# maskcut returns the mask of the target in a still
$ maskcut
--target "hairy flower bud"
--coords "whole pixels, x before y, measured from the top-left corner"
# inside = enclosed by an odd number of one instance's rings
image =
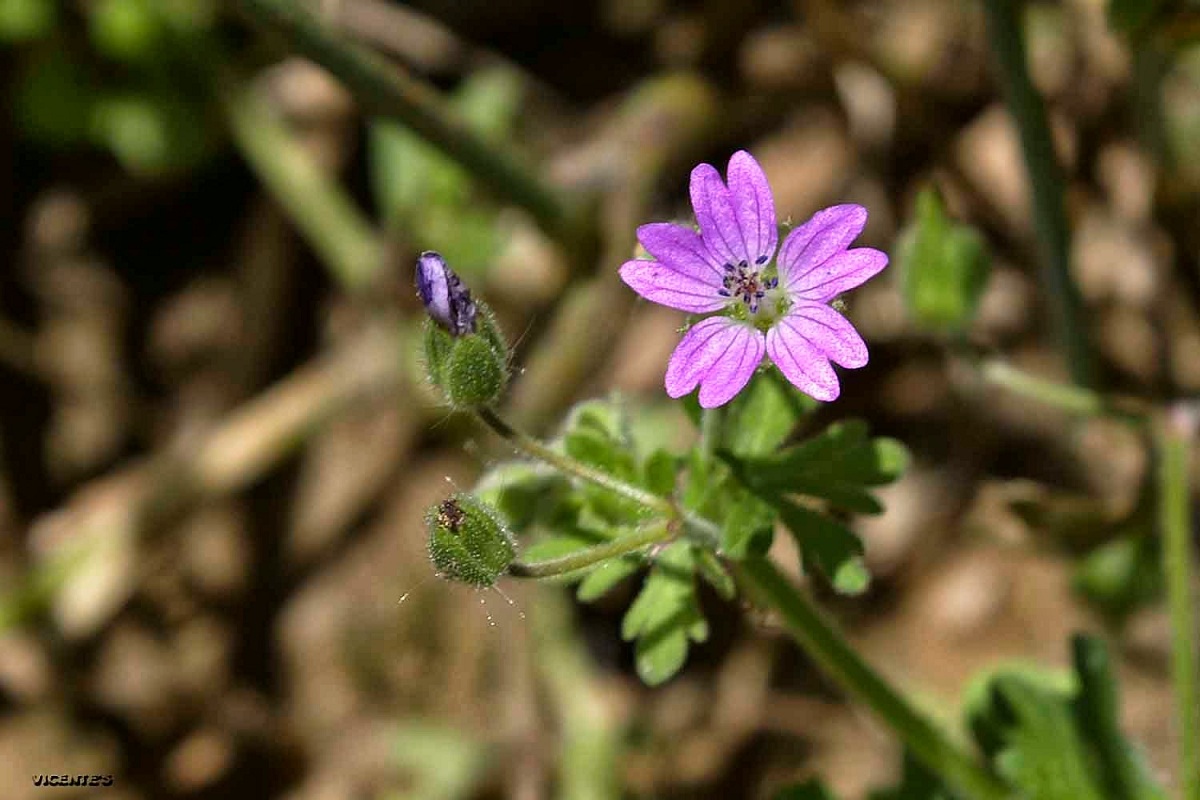
[[[496,511],[469,493],[458,493],[428,510],[426,520],[429,535],[428,547],[431,560],[441,577],[482,588],[491,587],[515,560],[514,538]]]
[[[469,291],[439,253],[432,251],[425,251],[418,257],[416,273],[416,285],[423,304],[431,319],[455,337],[475,332],[477,307]]]
[[[430,382],[441,389],[450,405],[456,409],[467,410],[494,404],[500,397],[508,381],[508,357],[507,346],[487,305],[471,298],[469,291],[440,255],[432,251],[425,251],[418,260],[416,274],[417,287],[429,316],[425,329],[425,355],[427,372]]]

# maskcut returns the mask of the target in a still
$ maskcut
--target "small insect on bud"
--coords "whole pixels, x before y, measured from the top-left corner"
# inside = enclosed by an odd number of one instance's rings
[[[481,588],[491,587],[507,570],[516,556],[514,538],[501,519],[498,513],[477,498],[467,493],[458,493],[428,510],[425,521],[429,532],[428,548],[431,560],[441,577]]]
[[[417,259],[416,286],[429,317],[425,330],[425,349],[427,373],[431,382],[442,390],[452,407],[464,410],[490,405],[498,400],[508,381],[508,348],[486,304],[473,300],[468,289],[438,253],[427,250]]]

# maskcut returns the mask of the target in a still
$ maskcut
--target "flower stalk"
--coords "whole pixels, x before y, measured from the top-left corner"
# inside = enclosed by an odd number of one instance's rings
[[[1162,567],[1166,581],[1172,641],[1172,659],[1171,668],[1180,747],[1180,772],[1183,800],[1200,800],[1200,675],[1197,671],[1196,642],[1197,633],[1192,571],[1196,556],[1192,544],[1193,527],[1191,511],[1190,478],[1191,442],[1199,428],[1196,410],[1178,406],[1171,410],[1158,433],[1159,522],[1163,538]]]
[[[846,691],[871,708],[892,729],[923,764],[941,776],[964,797],[976,800],[1006,800],[1010,793],[970,755],[960,748],[908,703],[904,698],[864,661],[845,639],[767,558],[754,557],[733,564],[741,585],[766,604],[779,612],[789,633],[821,668]]]
[[[1066,214],[1062,178],[1044,105],[1030,79],[1020,21],[1020,0],[984,0],[989,40],[996,59],[1009,110],[1016,121],[1032,194],[1033,213],[1046,288],[1053,301],[1054,322],[1075,384],[1086,387],[1094,384],[1095,363],[1083,318],[1081,297],[1070,273],[1070,233]]]
[[[660,519],[649,525],[640,527],[627,534],[595,546],[541,562],[528,563],[518,561],[511,564],[508,571],[512,576],[539,579],[566,575],[623,555],[635,552],[650,545],[667,542],[675,535],[671,525]]]
[[[597,485],[669,517],[678,517],[678,511],[674,503],[667,499],[651,493],[573,459],[548,447],[534,438],[512,427],[491,408],[483,407],[476,410],[477,417],[486,425],[522,453],[542,461],[565,473]]]

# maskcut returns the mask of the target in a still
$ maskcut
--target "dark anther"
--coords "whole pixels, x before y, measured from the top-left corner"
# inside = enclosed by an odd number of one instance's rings
[[[756,259],[755,264],[760,265],[765,264],[768,260],[768,255],[761,255]]]
[[[731,295],[729,290],[723,288],[723,289],[718,290],[718,294],[725,297],[730,297]]]
[[[741,261],[739,265],[742,269],[747,269],[748,265],[747,261],[743,260],[744,261]]]
[[[734,264],[730,263],[723,264],[726,272],[732,272],[736,268]]]

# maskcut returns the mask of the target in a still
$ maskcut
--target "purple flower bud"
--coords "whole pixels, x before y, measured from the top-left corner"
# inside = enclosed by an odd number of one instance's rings
[[[456,274],[449,267],[441,255],[433,251],[425,251],[417,258],[416,283],[419,294],[429,316],[454,337],[476,332],[476,306],[468,290]]]

